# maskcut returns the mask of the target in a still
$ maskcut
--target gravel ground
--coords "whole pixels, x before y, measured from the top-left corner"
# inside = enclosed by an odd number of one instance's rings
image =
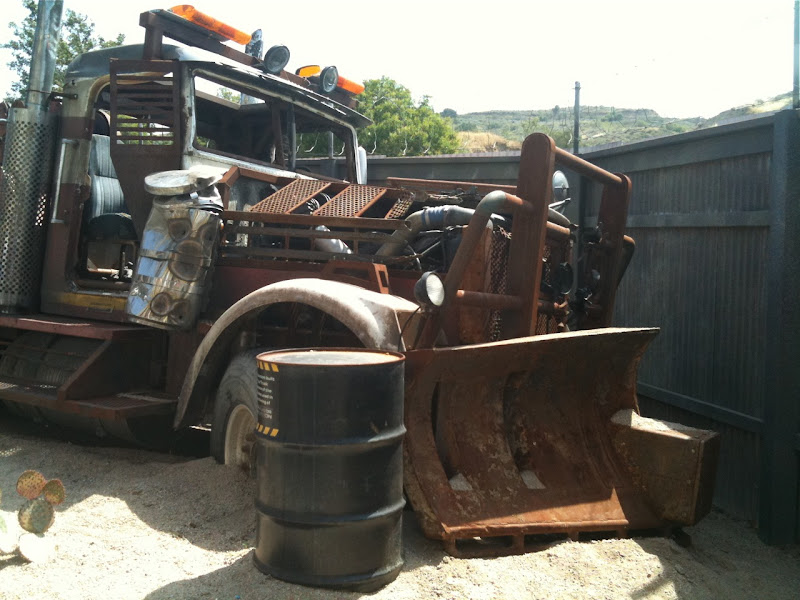
[[[358,598],[359,594],[302,587],[271,578],[256,570],[251,559],[255,538],[253,498],[254,484],[241,474],[216,464],[211,458],[88,445],[56,439],[3,413],[0,417],[0,486],[4,493],[0,507],[12,537],[18,529],[15,512],[24,502],[13,489],[18,475],[26,469],[38,469],[48,478],[61,478],[67,489],[67,501],[58,507],[55,523],[45,535],[57,545],[57,553],[50,562],[30,564],[17,554],[0,554],[0,597],[4,600],[56,599],[105,600],[148,599],[152,600],[217,599],[221,600]],[[406,511],[404,518],[404,569],[395,581],[368,597],[376,599],[472,599],[491,600],[532,598],[735,599],[800,599],[800,547],[774,548],[763,545],[751,528],[716,511],[687,531],[693,542],[686,548],[669,539],[651,538],[559,543],[537,553],[493,559],[455,559],[444,553],[438,543],[423,538],[412,512]]]

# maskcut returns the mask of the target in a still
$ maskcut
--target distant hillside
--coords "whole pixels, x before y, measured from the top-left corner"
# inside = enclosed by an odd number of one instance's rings
[[[765,100],[759,100],[750,105],[730,109],[708,119],[698,117],[686,119],[663,117],[651,109],[629,109],[601,106],[581,106],[580,147],[585,148],[614,143],[627,143],[714,126],[729,120],[782,109],[791,105],[791,92]],[[531,132],[538,131],[551,135],[560,147],[572,148],[573,108],[556,106],[550,109],[519,111],[495,111],[471,113],[460,115],[449,109],[443,111],[442,115],[452,118],[462,144],[461,152],[488,152],[502,150],[518,149],[522,140]]]

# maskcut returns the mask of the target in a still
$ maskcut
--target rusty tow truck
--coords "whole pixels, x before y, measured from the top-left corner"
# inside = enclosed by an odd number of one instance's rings
[[[624,230],[632,184],[626,175],[609,173],[557,148],[550,137],[534,133],[523,142],[517,186],[392,179],[380,185],[369,183],[355,130],[369,122],[356,111],[358,87],[330,68],[286,72],[286,48],[272,47],[263,58],[225,44],[225,28],[193,22],[168,10],[152,10],[141,14],[145,43],[87,52],[70,65],[63,91],[51,95],[45,67],[34,62],[27,105],[9,114],[0,202],[0,398],[8,411],[59,427],[77,428],[150,446],[162,445],[183,428],[211,426],[211,452],[221,463],[251,468],[256,417],[256,352],[262,348],[355,347],[403,352],[406,358],[404,488],[425,533],[456,555],[525,552],[545,536],[620,535],[693,524],[709,511],[718,449],[717,434],[641,418],[636,395],[636,366],[657,330],[611,328],[615,292],[635,246]],[[551,207],[555,166],[570,168],[603,188],[597,223],[581,230]],[[307,151],[319,139],[344,155],[344,176],[331,178]],[[164,196],[184,198],[183,203],[163,203]]]

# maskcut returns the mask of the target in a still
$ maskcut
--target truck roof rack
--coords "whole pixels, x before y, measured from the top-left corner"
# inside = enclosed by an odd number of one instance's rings
[[[205,50],[267,73],[264,61],[224,44],[225,38],[218,34],[167,10],[156,9],[140,13],[140,25],[146,29],[142,59],[149,60],[162,58],[162,48],[164,36],[184,44]],[[283,69],[277,76],[304,88],[308,88],[318,93],[322,93],[318,85],[306,78],[287,71]],[[349,108],[356,109],[357,103],[354,95],[337,90],[324,95]]]

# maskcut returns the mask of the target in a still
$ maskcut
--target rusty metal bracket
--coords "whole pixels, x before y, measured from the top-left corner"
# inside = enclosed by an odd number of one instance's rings
[[[384,294],[390,294],[388,271],[384,264],[350,261],[331,260],[325,265],[320,273],[320,278],[349,283]]]

